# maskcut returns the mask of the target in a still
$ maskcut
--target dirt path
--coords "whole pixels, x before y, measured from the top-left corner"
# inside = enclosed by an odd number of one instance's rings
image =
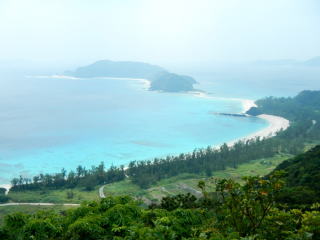
[[[99,197],[102,198],[106,198],[105,194],[104,193],[104,189],[105,185],[104,185],[100,187],[99,190]]]
[[[54,206],[58,205],[63,206],[80,206],[80,204],[66,203],[60,203],[62,204],[56,203],[3,203],[5,204],[0,204],[0,207],[11,206],[21,206],[25,205],[34,206]]]

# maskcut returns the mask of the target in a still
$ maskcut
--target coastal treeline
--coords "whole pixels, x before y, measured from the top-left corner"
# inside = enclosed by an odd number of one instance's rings
[[[58,188],[62,187],[71,188],[78,186],[83,186],[88,189],[96,185],[109,183],[123,180],[125,177],[129,177],[133,182],[143,188],[146,188],[162,179],[175,176],[182,173],[189,173],[202,174],[210,177],[214,171],[223,170],[228,167],[236,168],[240,164],[256,159],[272,157],[278,154],[290,154],[295,155],[304,151],[306,144],[313,144],[320,141],[320,91],[304,91],[293,98],[274,98],[272,97],[256,101],[258,107],[250,109],[247,113],[254,115],[263,113],[281,116],[287,118],[291,124],[289,128],[284,131],[278,133],[275,137],[264,139],[256,139],[245,141],[240,141],[232,146],[223,145],[218,149],[210,147],[203,149],[196,149],[191,153],[181,154],[177,156],[168,156],[165,158],[158,158],[148,161],[132,161],[125,170],[123,167],[115,167],[105,170],[103,163],[99,166],[88,170],[81,166],[78,167],[76,171],[72,171],[67,174],[64,169],[60,172],[62,173],[39,175],[31,179],[20,177],[12,180],[13,191],[47,188]]]
[[[155,159],[152,161],[143,161],[131,162],[127,171],[127,175],[131,177],[132,182],[143,188],[146,188],[162,179],[172,177],[182,173],[202,174],[211,177],[214,171],[224,170],[228,167],[237,168],[238,165],[254,159],[268,158],[280,153],[283,154],[296,154],[302,151],[304,146],[302,142],[293,142],[288,144],[288,141],[280,139],[275,140],[271,139],[261,140],[258,137],[257,139],[245,141],[246,142],[240,141],[230,147],[225,144],[217,149],[210,147],[193,151],[192,153],[182,154],[178,156],[169,156],[163,159]]]
[[[15,178],[11,180],[12,187],[10,191],[36,190],[50,188],[50,189],[69,188],[82,187],[86,190],[92,190],[95,186],[119,181],[123,180],[125,177],[125,173],[124,166],[117,167],[113,166],[106,170],[103,161],[98,167],[92,166],[91,170],[79,165],[75,171],[70,171],[69,173],[63,168],[60,173],[50,174],[41,174],[37,175],[32,178],[27,178],[20,176],[19,178]]]
[[[40,174],[31,178],[20,177],[12,179],[11,183],[12,185],[11,191],[37,190],[49,188],[50,189],[69,188],[82,187],[86,190],[92,190],[95,186],[124,180],[128,176],[132,182],[138,185],[142,188],[146,188],[162,179],[174,176],[183,173],[203,174],[207,176],[212,176],[212,171],[223,170],[229,167],[236,168],[238,165],[249,161],[255,159],[272,157],[276,154],[296,154],[302,151],[304,147],[303,142],[293,142],[289,145],[287,140],[276,140],[272,138],[263,140],[258,139],[250,140],[244,142],[240,141],[230,147],[224,144],[218,149],[210,147],[203,149],[194,150],[192,153],[182,154],[178,156],[169,156],[165,158],[156,158],[152,161],[136,161],[130,162],[127,168],[122,167],[112,167],[107,170],[102,162],[98,167],[94,166],[88,170],[82,166],[78,166],[76,170],[68,172],[63,168],[61,172],[53,174]]]

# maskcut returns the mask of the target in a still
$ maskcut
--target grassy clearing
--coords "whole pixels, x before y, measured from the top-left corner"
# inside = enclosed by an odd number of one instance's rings
[[[2,224],[6,215],[17,212],[27,213],[30,214],[40,210],[52,210],[58,212],[62,212],[75,207],[73,206],[67,206],[58,205],[54,206],[12,206],[0,207],[0,225]]]
[[[206,176],[193,174],[180,174],[180,175],[170,178],[162,180],[148,189],[144,190],[127,180],[124,181],[106,185],[104,189],[106,195],[119,195],[128,194],[134,197],[140,198],[145,201],[154,202],[158,202],[163,196],[174,195],[181,193],[185,193],[189,192],[195,195],[200,195],[200,190],[197,186],[199,181],[208,179]],[[213,172],[212,175],[213,178],[232,178],[240,182],[243,176],[263,176],[269,173],[279,164],[292,156],[290,155],[278,155],[271,158],[255,160],[249,162],[241,165],[236,168],[227,168],[226,170]],[[209,187],[213,188],[212,183]]]
[[[271,172],[278,165],[285,160],[293,156],[291,155],[277,155],[276,157],[270,158],[262,159],[251,161],[247,163],[239,165],[237,169],[231,168],[227,168],[226,170],[214,172],[212,177],[225,178],[232,178],[236,180],[241,180],[241,177],[246,176],[263,176]]]
[[[232,168],[228,168],[222,171],[216,171],[212,173],[212,178],[231,178],[241,182],[243,176],[263,176],[269,173],[279,164],[285,160],[293,156],[290,155],[279,155],[272,158],[254,160],[239,166],[236,169]],[[199,180],[207,180],[208,177],[201,175],[180,174],[179,176],[161,181],[157,185],[152,188],[151,192],[149,188],[147,191],[153,199],[160,199],[157,197],[164,195],[174,195],[180,193],[184,193],[189,192],[195,195],[201,190],[197,187]]]
[[[29,191],[17,192],[9,192],[8,196],[9,196],[12,202],[31,202],[54,203],[79,203],[86,200],[93,200],[99,198],[98,193],[98,186],[94,190],[90,191],[84,191],[78,188],[72,189],[50,190]]]
[[[307,151],[316,146],[316,145],[320,145],[320,141],[314,141],[310,142],[307,142],[305,145],[305,149],[303,150]]]
[[[108,184],[105,186],[104,191],[104,192],[106,196],[111,195],[123,195],[124,193],[127,195],[134,196],[138,196],[142,194],[144,194],[144,190],[143,190],[138,186],[132,183],[130,180],[126,179],[126,180],[119,182]]]

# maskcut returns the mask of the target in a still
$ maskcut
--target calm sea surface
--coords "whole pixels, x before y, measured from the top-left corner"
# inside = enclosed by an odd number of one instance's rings
[[[83,79],[77,80],[53,78],[39,78],[8,74],[1,77],[0,85],[0,183],[8,183],[10,179],[19,175],[30,176],[41,172],[48,173],[60,171],[63,166],[68,170],[74,169],[80,164],[89,168],[104,161],[106,166],[126,164],[133,160],[142,160],[190,151],[194,149],[223,143],[249,134],[268,126],[265,121],[254,118],[243,118],[219,116],[212,113],[217,112],[226,112],[233,113],[242,111],[241,102],[233,100],[209,99],[196,97],[188,94],[161,93],[146,91],[141,83],[135,81],[111,79]],[[205,90],[206,85],[196,86]]]

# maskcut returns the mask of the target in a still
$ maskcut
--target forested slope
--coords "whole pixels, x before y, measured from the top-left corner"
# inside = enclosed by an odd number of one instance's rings
[[[283,179],[285,180],[286,186],[278,197],[278,202],[285,203],[292,207],[307,207],[311,204],[315,202],[320,202],[320,145],[319,145],[304,154],[299,155],[291,160],[287,160],[280,164],[274,171],[283,171],[284,173]]]

